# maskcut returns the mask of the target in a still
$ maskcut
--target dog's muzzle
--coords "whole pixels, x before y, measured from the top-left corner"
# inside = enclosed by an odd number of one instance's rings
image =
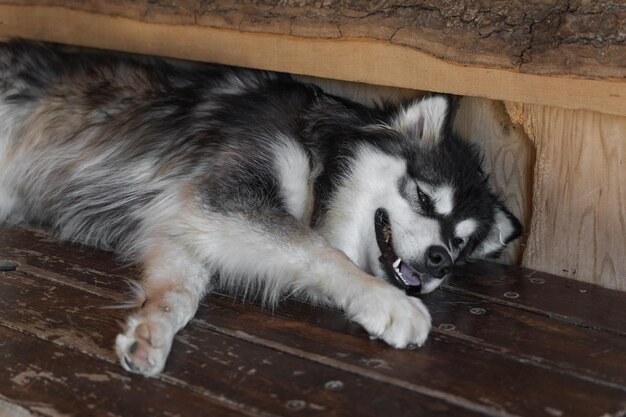
[[[393,239],[389,216],[385,209],[379,208],[375,214],[375,230],[377,243],[381,253],[379,260],[386,274],[395,285],[404,290],[409,295],[416,295],[423,292],[425,283],[434,278],[438,279],[442,279],[450,272],[453,262],[448,252],[444,247],[438,246],[430,246],[427,250],[424,265],[425,272],[418,272],[396,254],[393,248]]]

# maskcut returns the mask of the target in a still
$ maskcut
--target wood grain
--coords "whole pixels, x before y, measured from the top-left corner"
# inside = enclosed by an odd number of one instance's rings
[[[503,291],[507,283],[522,281],[514,289],[521,291],[519,308],[487,297],[439,291],[426,299],[435,320],[433,334],[425,347],[416,351],[393,350],[378,341],[369,341],[361,328],[345,321],[340,313],[295,302],[285,303],[274,312],[219,296],[210,297],[200,310],[197,317],[176,343],[166,374],[197,387],[205,385],[200,375],[210,374],[219,381],[226,368],[216,360],[228,359],[234,367],[249,366],[273,355],[290,368],[307,369],[307,362],[290,362],[292,356],[340,372],[347,372],[459,406],[496,415],[535,415],[546,406],[568,415],[585,415],[590,410],[597,414],[617,411],[626,390],[624,375],[626,339],[615,332],[588,329],[585,320],[602,320],[600,311],[613,301],[621,305],[624,295],[599,288],[553,305],[543,302],[573,281],[556,277],[554,282],[538,285],[521,277],[529,271],[485,263],[457,279],[460,283]],[[3,233],[0,242],[1,253],[20,262],[18,270],[0,282],[0,288],[12,288],[2,300],[0,317],[14,327],[48,337],[44,326],[38,324],[43,317],[54,322],[53,328],[70,335],[78,328],[84,329],[80,342],[72,342],[72,337],[59,340],[66,344],[79,344],[100,355],[107,354],[93,349],[103,343],[97,332],[113,335],[116,330],[112,324],[121,312],[115,311],[98,319],[104,324],[92,325],[93,307],[125,299],[117,290],[118,278],[104,279],[108,270],[117,268],[110,254],[86,249],[72,254],[73,245],[58,245],[42,234],[14,229],[11,233]],[[551,312],[564,304],[584,306],[577,310],[583,323],[574,323]],[[15,307],[47,294],[55,294],[53,302],[38,302],[16,314]],[[268,348],[288,356],[267,353],[259,354],[248,343]],[[255,402],[248,394],[239,396],[230,387],[220,392]],[[194,360],[212,364],[194,374]],[[245,360],[232,358],[223,351],[228,344],[236,356],[247,355]],[[30,262],[40,262],[33,272],[42,278],[30,277]],[[533,301],[542,288],[547,295],[535,305]],[[322,369],[312,371],[327,378],[336,378]],[[66,314],[68,299],[72,302],[73,315]],[[254,377],[240,389],[253,389]],[[128,278],[136,278],[136,271],[126,270]],[[524,303],[537,308],[535,312],[523,308]],[[472,308],[485,310],[480,314],[473,313]],[[91,256],[96,258],[93,267],[89,265]],[[11,275],[19,273],[20,279],[11,279]],[[53,280],[49,282],[50,271],[54,271]],[[499,283],[488,287],[484,282]],[[603,316],[611,317],[610,309]]]
[[[545,106],[525,105],[508,103],[508,109],[513,121],[520,123],[535,145],[537,154],[534,172],[533,215],[522,265],[531,268],[598,284],[608,288],[626,290],[626,136],[626,118],[586,111],[576,111]]]
[[[260,415],[230,408],[212,402],[193,392],[160,381],[127,374],[119,366],[89,357],[80,353],[15,330],[0,325],[0,357],[4,363],[0,370],[0,412],[15,412],[15,417],[38,416],[95,416],[110,417],[150,415],[166,417],[176,415],[198,416],[206,413],[222,416]]]
[[[91,1],[87,2],[54,0],[33,4],[22,1],[0,1],[0,36],[16,36],[76,45],[182,58],[381,85],[550,105],[568,108],[596,110],[625,116],[626,81],[624,83],[623,41],[608,45],[605,54],[618,57],[600,65],[604,70],[592,71],[583,78],[576,77],[569,63],[562,75],[541,75],[522,72],[519,67],[509,68],[497,59],[490,65],[464,62],[460,54],[455,58],[451,41],[444,27],[425,28],[415,19],[415,37],[397,29],[398,42],[353,36],[339,37],[331,36],[309,37],[330,26],[322,20],[308,20],[302,10],[291,9],[298,16],[286,21],[263,17],[265,12],[280,6],[260,4],[248,9],[234,6],[220,15],[218,11],[194,12],[194,7],[205,2],[187,1],[170,6],[171,2],[152,2],[144,0],[131,3],[115,1]],[[457,33],[461,54],[471,42],[472,37]],[[423,28],[429,36],[445,40],[438,44],[418,35]],[[496,53],[508,50],[506,44],[491,49]],[[616,73],[606,74],[606,68],[615,68]],[[597,74],[611,75],[599,79]],[[228,10],[235,10],[231,17]],[[240,12],[248,17],[242,18]]]
[[[178,336],[162,381],[170,381],[196,392],[236,404],[243,409],[289,414],[348,415],[355,410],[360,415],[380,415],[381,409],[404,415],[413,415],[414,411],[437,411],[448,416],[462,406],[491,415],[499,415],[489,411],[495,405],[510,414],[529,415],[546,404],[571,416],[586,416],[580,409],[584,403],[586,410],[598,413],[618,409],[624,391],[525,364],[470,344],[459,344],[454,336],[435,334],[428,345],[418,351],[405,351],[392,349],[379,342],[370,342],[360,328],[347,324],[337,312],[300,305],[276,316],[256,307],[227,300],[223,303],[209,300],[208,308],[201,309],[195,322]],[[113,354],[103,353],[102,339],[113,339],[122,312],[99,310],[111,302],[71,288],[35,280],[19,272],[1,273],[0,290],[4,295],[0,304],[0,315],[4,324],[66,347],[75,347],[81,351],[114,362]],[[325,388],[328,381],[342,381],[343,389],[334,395]],[[576,395],[562,394],[555,400],[553,390],[566,385]],[[69,372],[84,373],[78,360],[79,367],[67,366]],[[293,399],[306,406],[290,410]],[[381,403],[363,400],[377,397],[386,399]],[[423,393],[435,398],[421,400]],[[203,327],[219,333],[207,332]],[[372,379],[365,385],[364,378]]]
[[[382,2],[329,0],[322,3],[314,2],[245,0],[234,2],[226,0],[205,1],[189,0],[174,2],[163,0],[148,0],[128,2],[116,0],[41,0],[34,3],[41,6],[60,6],[93,13],[123,17],[157,24],[176,25],[193,24],[199,26],[241,31],[329,39],[362,38],[411,47],[459,65],[474,65],[515,69],[522,72],[568,74],[592,78],[609,77],[623,77],[626,58],[623,54],[624,39],[623,31],[626,8],[619,1],[603,0],[591,3],[583,1],[553,1],[541,0],[530,3],[492,0],[463,0],[451,3],[431,1],[408,3],[396,0]],[[23,0],[11,0],[3,3],[17,5],[34,4]]]
[[[147,380],[175,385],[251,414],[327,416],[378,416],[387,413],[407,417],[415,414],[473,416],[477,414],[441,399],[432,398],[337,369],[317,366],[312,362],[254,343],[195,326],[190,326],[177,336],[164,373],[161,377]],[[34,278],[20,271],[0,273],[0,323],[68,348],[80,351],[119,367],[118,372],[122,372],[111,346],[128,311],[106,309],[117,301],[43,279]],[[80,362],[75,365],[66,364],[66,372],[85,373]],[[151,398],[142,394],[136,402],[145,404]],[[378,396],[386,401],[368,401],[363,399]],[[209,316],[215,307],[209,305],[205,310]],[[340,381],[340,387],[333,390],[333,381]],[[57,377],[57,372],[52,368],[49,372]]]
[[[607,289],[600,286],[541,272],[531,269],[485,262],[465,265],[444,284],[442,288],[467,295],[472,295],[488,301],[544,315],[553,319],[563,320],[585,328],[599,329],[626,336],[626,316],[620,312],[623,310],[623,293]]]
[[[478,405],[497,409],[507,414],[533,416],[547,404],[566,415],[589,415],[590,409],[595,414],[610,410],[619,410],[621,400],[626,392],[623,387],[607,386],[596,392],[596,381],[580,379],[539,366],[516,360],[505,351],[491,350],[472,342],[472,336],[465,337],[434,332],[425,346],[416,351],[403,351],[390,349],[379,342],[362,343],[366,335],[358,329],[351,329],[334,317],[328,317],[318,311],[313,314],[299,313],[286,322],[277,318],[273,318],[270,335],[260,324],[268,321],[248,309],[238,311],[236,322],[231,322],[233,316],[231,306],[227,314],[204,315],[201,310],[197,321],[203,320],[209,328],[214,326],[226,332],[236,323],[238,333],[241,337],[261,343],[265,340],[272,340],[274,348],[289,351],[293,354],[315,359],[324,364],[349,370],[413,390],[421,390],[420,386],[427,387],[437,397],[443,393],[452,398],[464,398]],[[586,390],[591,390],[603,396],[597,408],[593,404],[597,399]]]

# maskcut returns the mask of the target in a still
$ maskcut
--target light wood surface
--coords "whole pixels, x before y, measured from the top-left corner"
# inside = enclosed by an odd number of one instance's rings
[[[117,16],[144,22],[165,25],[190,25],[262,34],[291,35],[302,38],[339,40],[356,38],[409,47],[454,64],[501,68],[532,74],[572,75],[590,79],[609,78],[623,78],[626,74],[626,57],[623,52],[626,5],[616,0],[574,1],[535,0],[528,2],[513,0],[459,0],[452,2],[432,1],[407,2],[402,0],[371,1],[367,0],[327,0],[320,2],[249,0],[181,0],[177,1],[165,0],[3,0],[0,4],[17,5],[58,6],[102,15]]]
[[[387,41],[352,37],[330,38],[308,38],[301,34],[296,37],[287,27],[284,34],[269,33],[252,31],[251,23],[242,24],[249,32],[211,27],[208,15],[187,17],[183,12],[177,14],[168,9],[160,14],[147,6],[142,17],[132,5],[125,6],[117,2],[100,2],[54,1],[33,5],[20,1],[0,1],[0,36],[14,36],[93,47],[214,62],[374,84],[508,100],[526,103],[537,103],[568,108],[595,110],[613,114],[626,115],[626,83],[623,77],[588,79],[575,77],[571,74],[547,76],[521,72],[516,68],[486,67],[476,64],[460,64],[453,60],[441,59],[414,47],[403,46]],[[110,3],[112,8],[107,14],[79,9],[100,10],[87,5]],[[167,21],[175,23],[163,23],[164,13],[173,13]],[[48,6],[40,4],[70,4],[72,7]],[[207,26],[195,24],[195,20],[204,21]],[[140,1],[136,3],[150,5],[148,1]]]
[[[545,106],[525,105],[506,103],[509,113],[514,121],[521,124],[536,147],[536,157],[532,203],[532,217],[527,244],[523,256],[523,265],[540,270],[599,284],[608,288],[626,290],[626,118],[586,111],[576,111]]]

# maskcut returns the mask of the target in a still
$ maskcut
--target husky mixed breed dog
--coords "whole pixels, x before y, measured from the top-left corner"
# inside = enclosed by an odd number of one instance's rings
[[[68,54],[41,44],[13,41],[0,45],[0,223],[33,222],[47,225],[65,239],[111,249],[143,266],[144,276],[135,311],[114,344],[124,369],[150,376],[162,371],[175,334],[194,316],[200,299],[213,288],[257,289],[270,304],[286,293],[295,293],[338,307],[372,335],[397,348],[423,344],[430,330],[430,316],[423,303],[405,292],[427,293],[435,289],[456,263],[472,258],[496,258],[509,242],[520,235],[521,225],[489,188],[478,150],[451,133],[452,104],[447,96],[433,95],[404,105],[395,110],[370,108],[323,92],[319,87],[294,81],[287,75],[210,65],[99,54]]]

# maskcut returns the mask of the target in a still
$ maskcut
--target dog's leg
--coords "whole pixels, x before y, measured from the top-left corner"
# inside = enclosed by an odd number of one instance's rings
[[[222,280],[230,280],[233,287],[249,285],[252,279],[265,286],[265,296],[271,300],[276,299],[281,292],[302,291],[316,297],[323,297],[345,311],[349,317],[363,326],[371,335],[382,339],[392,346],[403,348],[411,344],[422,345],[426,339],[430,328],[430,315],[421,300],[410,297],[391,285],[362,271],[342,252],[329,246],[325,240],[291,216],[280,214],[258,213],[251,217],[215,216],[210,223],[204,223],[202,234],[197,230],[186,236],[186,240],[207,263],[218,266]]]
[[[140,309],[128,318],[125,331],[117,336],[115,346],[122,365],[126,370],[148,376],[156,375],[163,369],[175,335],[195,314],[200,299],[208,288],[209,271],[182,247],[164,240],[156,244],[152,244],[143,257],[145,276],[141,284],[141,294],[136,294],[142,304]]]
[[[162,370],[171,347],[174,336],[195,314],[200,298],[208,289],[210,272],[218,269],[222,281],[233,287],[243,287],[258,284],[264,286],[267,299],[274,300],[283,292],[302,291],[312,296],[324,298],[345,311],[350,318],[360,324],[371,334],[398,348],[406,347],[411,344],[423,345],[430,329],[430,315],[420,300],[406,296],[402,291],[362,271],[342,252],[329,246],[325,240],[288,214],[256,214],[252,216],[229,216],[213,213],[210,217],[197,218],[179,225],[177,243],[166,241],[152,247],[144,258],[146,276],[142,284],[146,300],[141,309],[128,319],[126,330],[116,338],[116,350],[125,369],[148,376],[156,375]]]
[[[298,271],[298,285],[303,285],[328,298],[347,313],[348,317],[360,324],[373,336],[382,339],[387,343],[398,348],[404,348],[410,345],[421,346],[425,341],[431,328],[431,319],[427,309],[419,299],[409,297],[402,291],[364,272],[355,265],[339,250],[325,246],[313,247],[307,257],[308,270]]]

